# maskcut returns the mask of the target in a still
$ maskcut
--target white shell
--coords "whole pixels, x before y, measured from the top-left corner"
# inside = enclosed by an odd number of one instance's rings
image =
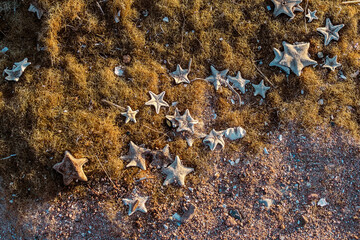
[[[239,127],[235,127],[233,128],[229,128],[225,130],[225,137],[226,137],[231,140],[236,140],[244,137],[246,133],[246,132],[243,128]]]
[[[29,13],[30,12],[36,13],[38,19],[42,19],[41,18],[43,14],[43,10],[42,10],[38,8],[32,4],[31,3],[28,9]]]

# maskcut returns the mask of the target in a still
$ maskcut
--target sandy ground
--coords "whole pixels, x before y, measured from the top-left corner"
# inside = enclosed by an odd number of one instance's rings
[[[252,156],[242,154],[242,149],[234,156],[228,156],[225,151],[217,149],[213,152],[211,173],[203,177],[203,182],[195,186],[187,185],[184,189],[184,196],[178,200],[169,199],[166,203],[153,204],[151,194],[147,204],[148,214],[137,212],[131,216],[127,216],[127,208],[122,204],[121,199],[128,196],[129,190],[122,188],[115,190],[108,179],[104,178],[97,183],[88,184],[88,193],[81,198],[76,198],[66,191],[56,197],[62,201],[44,201],[32,202],[25,211],[15,216],[3,215],[11,211],[12,205],[1,200],[0,207],[1,239],[17,238],[42,239],[182,239],[359,239],[360,219],[360,160],[359,143],[335,127],[330,129],[318,129],[316,134],[309,135],[295,132],[294,128],[289,127],[287,131],[271,133],[271,140],[267,149],[269,153]],[[194,214],[184,223],[180,224],[171,217],[176,213],[182,215],[191,204],[197,207]],[[137,188],[145,193],[147,189],[141,185],[151,184],[151,179],[140,181]],[[272,204],[267,208],[260,200],[268,199]],[[329,205],[319,206],[320,199],[324,199]]]

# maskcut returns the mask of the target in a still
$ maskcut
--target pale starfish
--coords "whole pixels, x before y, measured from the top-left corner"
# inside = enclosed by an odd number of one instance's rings
[[[317,20],[318,18],[316,15],[317,10],[311,11],[309,8],[308,10],[308,14],[307,14],[304,16],[308,18],[308,22],[312,22],[313,20]]]
[[[185,184],[185,179],[186,175],[195,170],[192,168],[184,167],[181,162],[179,157],[177,156],[176,155],[175,160],[171,165],[166,168],[163,169],[162,172],[167,175],[167,176],[163,184],[163,185],[167,185],[173,183],[174,181],[178,183],[180,186],[184,186]]]
[[[129,216],[133,214],[136,211],[140,211],[144,213],[147,213],[147,210],[145,204],[148,199],[148,197],[142,197],[135,193],[133,198],[126,198],[122,199],[123,203],[128,206],[129,206],[128,214]]]
[[[325,63],[323,66],[324,68],[328,68],[332,71],[336,70],[334,69],[341,66],[341,64],[337,62],[337,56],[333,57],[334,58],[329,58],[329,56],[326,56]]]
[[[275,57],[273,61],[268,65],[271,66],[275,66],[281,68],[281,70],[283,70],[288,76],[290,73],[290,68],[287,67],[283,65],[279,64],[279,63],[283,57],[284,53],[279,50],[275,48],[273,48],[274,54],[275,52]]]
[[[233,87],[239,89],[244,95],[246,90],[245,88],[245,85],[251,81],[246,79],[242,78],[241,73],[242,72],[238,71],[236,76],[235,77],[229,76],[227,76],[227,78],[233,85]]]
[[[145,103],[145,105],[153,105],[155,108],[156,113],[159,114],[161,106],[169,107],[169,104],[164,101],[163,98],[165,94],[165,91],[164,91],[158,95],[154,94],[153,92],[149,91],[151,98],[148,102]]]
[[[212,130],[209,135],[207,135],[203,141],[203,143],[209,146],[211,151],[213,151],[219,143],[221,146],[222,149],[225,145],[225,142],[223,138],[224,132],[225,131],[217,131],[213,129]]]
[[[252,85],[254,88],[255,89],[254,96],[261,95],[265,100],[266,95],[266,91],[270,89],[271,88],[264,85],[264,80],[262,80],[259,85],[252,84]]]
[[[150,152],[150,150],[142,147],[140,147],[135,144],[131,141],[130,142],[130,147],[128,155],[122,156],[121,155],[120,159],[125,160],[130,160],[130,163],[125,166],[128,167],[132,167],[132,166],[141,168],[142,170],[146,170],[146,162],[145,157],[144,155],[149,152]]]
[[[120,114],[126,117],[125,123],[128,123],[130,120],[134,122],[135,124],[136,122],[136,117],[135,119],[136,114],[140,111],[138,110],[133,111],[130,106],[127,106],[127,111],[125,112],[123,112]]]
[[[169,74],[174,78],[176,84],[185,83],[190,83],[190,80],[189,80],[187,75],[189,74],[191,65],[191,59],[190,59],[188,67],[188,69],[182,69],[180,65],[178,63],[177,66],[176,71],[175,71]]]
[[[166,115],[166,118],[169,122],[170,120],[171,126],[171,127],[175,127],[174,128],[178,126],[178,123],[176,119],[176,118],[181,116],[180,115],[178,108],[176,108],[175,111],[174,115]]]
[[[290,44],[284,41],[283,42],[284,50],[284,54],[282,60],[278,64],[283,65],[290,68],[297,76],[300,76],[301,72],[304,67],[317,64],[317,62],[311,59],[310,59],[308,51],[310,46],[310,43],[300,43]]]
[[[329,18],[327,18],[326,21],[326,26],[321,28],[317,28],[317,31],[324,35],[325,39],[325,46],[327,46],[331,41],[332,40],[339,40],[339,33],[338,33],[344,26],[344,24],[336,25],[334,26]]]
[[[88,180],[82,168],[83,166],[88,160],[87,158],[81,158],[77,159],[71,155],[70,151],[65,151],[65,155],[61,163],[56,163],[53,167],[55,170],[63,175],[63,179],[64,185],[68,185],[74,180],[86,181]]]
[[[211,69],[212,75],[206,78],[207,81],[214,84],[216,90],[218,90],[221,86],[221,84],[226,83],[226,75],[229,70],[227,69],[220,71],[219,71],[212,66],[210,67]]]
[[[272,0],[275,6],[274,13],[273,13],[275,17],[276,17],[282,13],[287,15],[292,18],[296,15],[294,13],[293,10],[302,11],[304,10],[297,4],[299,4],[303,1],[301,0]]]
[[[29,59],[25,58],[24,60],[19,62],[15,62],[12,69],[5,69],[4,72],[5,73],[9,75],[5,77],[6,80],[11,81],[18,81],[22,74],[26,68],[28,66],[32,63],[26,61]]]
[[[188,131],[194,133],[194,125],[198,123],[198,121],[192,118],[188,109],[187,108],[183,116],[177,116],[175,119],[178,121],[179,125],[177,129],[177,132],[184,131]]]

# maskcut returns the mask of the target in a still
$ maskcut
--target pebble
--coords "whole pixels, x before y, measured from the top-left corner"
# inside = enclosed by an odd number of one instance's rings
[[[165,17],[164,16],[163,21],[168,23],[169,21],[168,17]]]
[[[325,100],[321,99],[318,101],[319,105],[324,105],[324,101]]]
[[[323,58],[324,56],[322,52],[318,52],[317,55],[319,58]]]
[[[240,158],[239,158],[235,160],[235,162],[237,165],[240,161]]]
[[[121,66],[117,66],[116,68],[115,66],[114,73],[118,76],[123,76],[124,72],[124,71]]]
[[[2,53],[6,53],[9,49],[6,47],[4,47],[1,51]]]
[[[283,137],[282,139],[282,135],[279,135],[278,139],[280,140],[278,141],[282,141]]]
[[[323,207],[327,205],[329,205],[329,204],[326,200],[325,198],[321,198],[318,202],[317,205],[321,207]]]
[[[236,219],[241,220],[243,219],[242,215],[239,211],[235,209],[231,209],[230,211],[229,209],[229,215]]]

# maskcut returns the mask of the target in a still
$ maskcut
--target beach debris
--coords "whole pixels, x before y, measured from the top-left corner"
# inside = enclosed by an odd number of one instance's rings
[[[150,150],[142,147],[137,146],[136,144],[131,141],[130,140],[129,148],[130,146],[128,154],[129,155],[121,156],[120,159],[129,161],[130,159],[130,163],[125,166],[127,167],[138,167],[142,169],[142,170],[146,170],[146,165],[145,154],[151,152]]]
[[[203,141],[204,144],[209,146],[211,151],[213,151],[219,143],[222,149],[225,145],[225,142],[223,138],[224,134],[224,131],[217,131],[213,129],[212,129],[209,135],[206,136]]]
[[[264,150],[264,154],[269,155],[269,153],[266,147],[265,146],[263,152]]]
[[[328,68],[332,71],[335,71],[336,68],[341,66],[341,64],[337,62],[337,56],[332,57],[334,58],[329,58],[329,56],[326,56],[325,63],[323,66],[323,68]]]
[[[267,90],[268,90],[271,88],[264,85],[264,80],[263,80],[259,83],[261,84],[255,85],[257,84],[252,84],[252,85],[254,88],[255,89],[254,96],[261,95],[265,100]]]
[[[321,207],[323,207],[327,205],[329,205],[329,204],[326,200],[325,198],[321,198],[318,202],[317,205]]]
[[[170,72],[170,76],[174,78],[176,84],[186,83],[190,83],[190,80],[188,79],[188,75],[190,72],[192,59],[191,58],[188,65],[188,69],[182,69],[180,65],[178,63],[177,66],[176,71],[175,71],[171,73]]]
[[[317,20],[318,18],[316,15],[317,10],[312,11],[309,9],[308,8],[308,12],[305,16],[307,19],[308,17],[308,22],[312,22],[313,20]]]
[[[317,28],[317,31],[324,35],[325,39],[325,46],[326,46],[333,40],[339,41],[339,33],[338,33],[344,26],[344,24],[335,25],[335,26],[332,24],[330,19],[328,18],[326,18],[326,25],[325,27]]]
[[[64,185],[68,185],[74,180],[86,181],[88,180],[82,168],[85,163],[88,162],[88,158],[82,158],[76,159],[78,158],[73,157],[69,151],[65,151],[65,154],[63,159],[61,163],[56,163],[53,167],[53,169],[63,175],[63,179]]]
[[[214,66],[210,66],[212,75],[207,77],[205,80],[209,81],[210,83],[214,84],[216,90],[219,90],[222,84],[226,83],[226,75],[229,70],[227,69],[220,71],[217,70]]]
[[[239,89],[244,95],[246,90],[245,85],[251,81],[246,79],[242,78],[241,73],[239,70],[236,75],[237,76],[231,77],[233,76],[227,76],[227,80],[231,83],[233,84],[233,88],[238,89]]]
[[[234,218],[238,220],[243,220],[244,218],[242,213],[236,209],[230,209],[229,211],[229,215]]]
[[[242,138],[246,135],[246,130],[241,127],[236,127],[232,128],[229,128],[224,131],[224,133],[225,137],[226,137],[231,140],[236,140]]]
[[[297,42],[293,44],[290,44],[284,41],[282,42],[284,49],[284,54],[282,59],[279,63],[279,64],[289,68],[298,76],[300,76],[301,72],[304,67],[317,64],[317,62],[311,59],[310,59],[308,51],[310,46],[310,43],[302,43],[304,42],[299,43]]]
[[[318,52],[317,55],[319,58],[323,58],[324,57],[323,52]]]
[[[163,184],[165,186],[174,182],[178,183],[180,186],[184,186],[185,184],[185,179],[186,175],[195,170],[192,168],[184,167],[181,162],[180,158],[177,155],[175,158],[175,161],[169,166],[168,167],[163,169],[162,172],[167,175],[167,176]]]
[[[145,105],[153,105],[155,108],[156,113],[159,114],[161,106],[168,107],[169,107],[169,104],[163,100],[164,94],[165,96],[165,91],[162,92],[158,95],[155,94],[151,91],[149,91],[149,93],[151,98],[147,103],[146,101]]]
[[[4,47],[0,52],[2,53],[6,53],[9,49],[6,47]]]
[[[177,107],[175,110],[175,111],[174,115],[166,115],[166,117],[167,123],[169,127],[176,128],[178,125],[178,121],[175,119],[181,116],[179,111]]]
[[[179,224],[184,223],[185,223],[190,220],[191,220],[194,215],[196,209],[195,205],[191,204],[190,205],[190,206],[185,209],[184,210],[184,214],[181,216],[180,214],[176,213],[172,216],[172,219],[177,221]]]
[[[143,197],[139,195],[135,192],[132,198],[126,198],[122,199],[124,205],[129,206],[128,215],[129,216],[133,214],[134,212],[139,211],[144,212],[142,213],[147,213],[147,210],[145,204],[149,197]]]
[[[168,17],[164,17],[162,20],[167,23],[169,22],[169,18]]]
[[[125,123],[128,123],[130,120],[134,122],[135,124],[136,122],[136,117],[135,119],[136,114],[140,111],[138,110],[133,111],[130,106],[127,106],[127,110],[126,112],[122,112],[121,115],[126,117]]]
[[[260,199],[259,202],[260,204],[265,206],[267,210],[268,208],[269,210],[272,205],[273,205],[274,201],[272,199],[264,198],[265,199]]]
[[[291,18],[294,18],[295,14],[294,15],[294,11],[298,11],[302,12],[304,11],[300,5],[299,4],[303,1],[301,0],[272,0],[275,6],[274,12],[273,13],[275,17],[276,17],[281,14],[285,14]]]
[[[28,66],[32,63],[28,62],[27,63],[28,59],[26,57],[25,59],[19,62],[15,62],[12,69],[6,69],[5,68],[4,73],[8,75],[8,76],[5,77],[6,80],[11,81],[15,81],[17,82],[25,70],[27,66]]]
[[[277,49],[278,48],[273,48],[274,54],[275,52],[275,57],[273,61],[268,65],[270,66],[274,66],[278,67],[288,75],[290,74],[290,68],[287,67],[278,63],[282,60],[284,53]]]
[[[116,66],[114,69],[114,71],[115,75],[120,76],[120,77],[124,75],[124,70],[122,66]]]
[[[114,17],[115,23],[119,23],[120,21],[121,10],[119,10],[115,15]]]
[[[36,13],[37,18],[40,19],[41,19],[42,16],[44,12],[43,10],[32,4],[31,3],[28,9],[29,13],[30,12]]]
[[[177,120],[178,124],[177,132],[184,131],[188,131],[192,133],[194,133],[194,125],[198,123],[198,121],[191,117],[190,113],[188,109],[186,109],[184,115],[180,116],[180,115],[175,118]]]

